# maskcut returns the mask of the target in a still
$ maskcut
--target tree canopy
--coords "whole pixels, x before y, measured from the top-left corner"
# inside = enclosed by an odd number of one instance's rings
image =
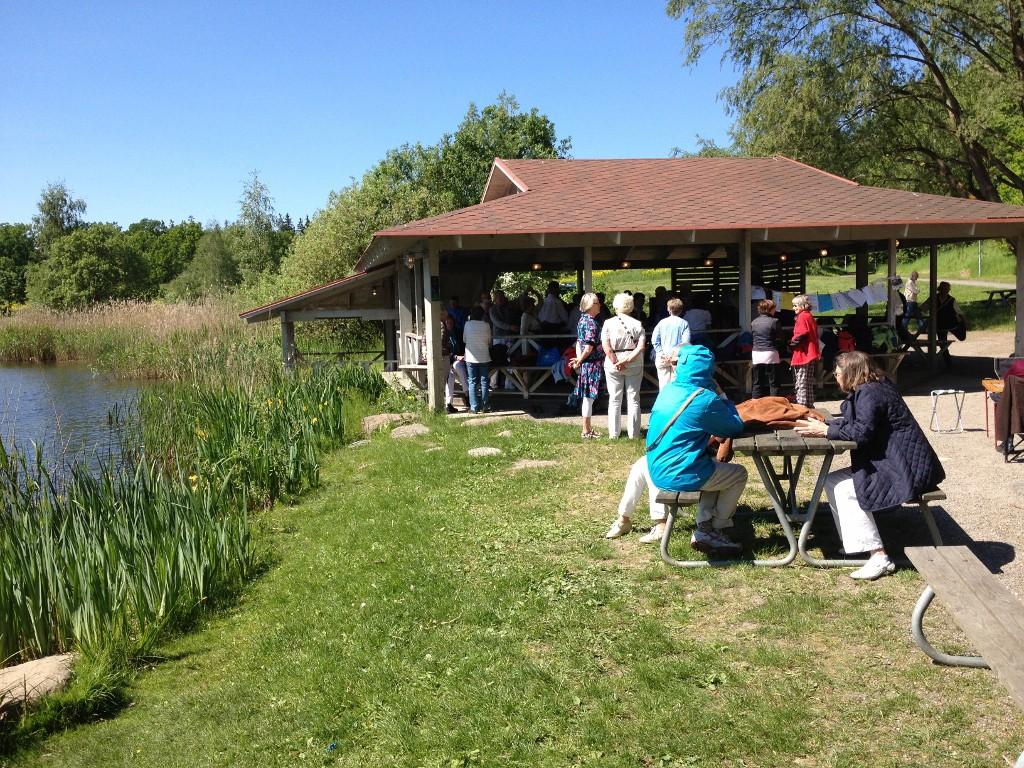
[[[737,119],[732,132],[739,148],[751,154],[785,154],[856,180],[997,201],[1022,202],[1024,191],[1024,4],[1015,0],[669,0],[667,14],[685,22],[685,58],[691,65],[716,45],[742,70],[739,82],[722,95]]]
[[[281,268],[280,292],[291,292],[347,275],[371,239],[373,233],[384,228],[479,203],[493,158],[543,158],[568,157],[572,140],[557,138],[554,124],[535,108],[524,112],[513,97],[502,92],[495,103],[481,110],[471,104],[455,132],[443,136],[435,145],[408,144],[391,151],[359,181],[338,192],[331,193],[326,207],[307,223]]]

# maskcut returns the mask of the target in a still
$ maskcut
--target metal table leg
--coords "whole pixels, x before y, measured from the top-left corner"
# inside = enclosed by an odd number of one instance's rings
[[[824,486],[833,458],[832,453],[824,456],[822,466],[808,506],[807,515],[801,529],[798,543],[800,557],[808,564],[817,567],[848,567],[864,565],[868,560],[847,558],[837,559],[817,559],[807,551],[807,540],[815,518]]]

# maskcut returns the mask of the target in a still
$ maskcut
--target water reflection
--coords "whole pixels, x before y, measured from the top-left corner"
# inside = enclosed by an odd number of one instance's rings
[[[0,437],[8,448],[15,444],[24,452],[31,453],[33,441],[41,447],[47,466],[56,471],[78,462],[94,467],[98,461],[117,455],[119,442],[116,432],[109,424],[108,414],[115,405],[123,410],[133,404],[138,394],[139,385],[96,374],[84,366],[71,365],[33,366],[0,367]]]

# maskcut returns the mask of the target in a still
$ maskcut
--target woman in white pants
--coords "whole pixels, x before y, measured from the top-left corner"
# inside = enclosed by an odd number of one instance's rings
[[[840,388],[849,394],[841,406],[842,416],[828,424],[812,420],[798,422],[796,430],[799,434],[854,442],[858,445],[851,453],[851,468],[833,471],[826,477],[825,489],[846,553],[869,552],[871,557],[864,566],[851,574],[853,579],[872,580],[893,572],[896,567],[886,553],[875,522],[874,513],[900,506],[935,488],[945,477],[942,466],[919,425],[896,388],[862,351],[839,354],[835,364],[835,378]]]
[[[643,374],[643,359],[645,344],[645,334],[642,323],[630,316],[634,306],[632,296],[621,292],[613,298],[615,316],[604,323],[601,333],[601,340],[605,355],[604,367],[609,395],[608,418],[608,428],[609,438],[618,438],[620,431],[619,417],[623,395],[625,389],[627,409],[627,434],[630,439],[639,438],[641,422],[639,395]]]

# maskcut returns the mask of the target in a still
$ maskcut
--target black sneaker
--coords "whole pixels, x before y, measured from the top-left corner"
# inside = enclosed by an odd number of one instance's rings
[[[459,408],[458,410],[453,404],[450,403],[446,405],[446,409],[447,413],[455,413],[459,412]]]

